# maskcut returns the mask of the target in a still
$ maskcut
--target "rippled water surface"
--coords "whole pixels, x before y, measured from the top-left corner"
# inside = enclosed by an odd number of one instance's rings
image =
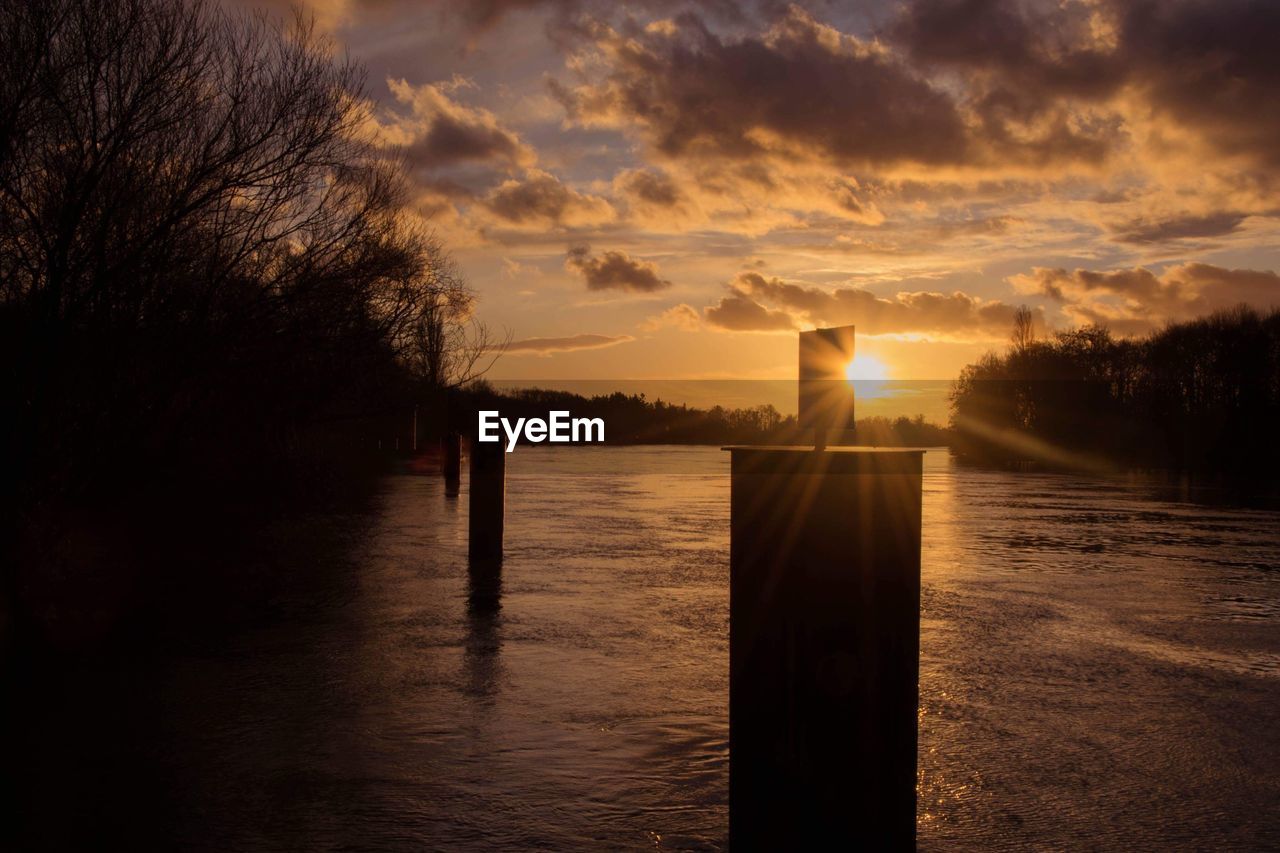
[[[177,806],[173,831],[195,846],[386,849],[723,847],[727,844],[728,458],[710,448],[520,449],[509,457],[506,560],[499,588],[471,582],[466,567],[466,496],[450,502],[436,477],[389,477],[351,552],[347,590],[280,628],[250,632],[230,647],[169,667],[156,717],[165,739],[161,783]],[[921,849],[1257,847],[1280,845],[1280,514],[1162,501],[1140,487],[1064,476],[959,470],[942,451],[927,453],[924,497],[920,784]]]

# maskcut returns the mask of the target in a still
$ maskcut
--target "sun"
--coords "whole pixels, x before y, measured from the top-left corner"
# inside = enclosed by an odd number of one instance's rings
[[[884,363],[872,356],[861,354],[854,357],[845,367],[844,373],[847,380],[851,382],[876,381],[881,381],[889,379],[889,372],[887,367]]]

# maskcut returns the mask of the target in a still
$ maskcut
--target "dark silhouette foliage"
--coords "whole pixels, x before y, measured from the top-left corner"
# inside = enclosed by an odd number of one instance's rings
[[[286,24],[203,0],[30,0],[0,5],[0,415],[0,495],[6,550],[12,542],[19,559],[6,561],[6,597],[36,611],[70,588],[88,600],[142,563],[138,549],[167,524],[186,524],[207,534],[239,508],[309,496],[348,467],[356,472],[366,420],[406,409],[427,390],[473,377],[489,336],[473,319],[473,298],[439,243],[410,212],[402,167],[369,139],[362,74],[300,17]],[[69,625],[79,617],[74,606],[55,609]]]
[[[606,423],[606,443],[613,445],[642,444],[812,444],[814,431],[799,429],[795,415],[783,415],[770,404],[739,408],[716,406],[705,409],[647,399],[645,395],[620,393],[588,396],[562,391],[535,389],[497,392],[481,382],[458,398],[460,430],[474,432],[477,409],[499,410],[506,419],[545,417],[553,410],[568,411],[575,417],[601,417]],[[923,416],[890,418],[875,416],[857,420],[853,436],[841,436],[859,444],[886,446],[943,446],[949,443],[948,430],[925,421]]]
[[[1280,434],[1280,310],[1261,313],[1245,305],[1187,322],[1173,324],[1142,339],[1119,339],[1098,325],[1059,333],[1044,341],[1015,332],[1015,343],[1004,355],[990,354],[963,370],[951,394],[952,422],[960,451],[971,457],[996,461],[1035,461],[1054,467],[1136,467],[1171,469],[1254,479],[1280,470],[1275,437]]]

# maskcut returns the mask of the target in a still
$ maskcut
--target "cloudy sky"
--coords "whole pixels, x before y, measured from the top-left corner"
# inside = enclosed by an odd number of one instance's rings
[[[794,375],[796,328],[855,323],[861,350],[899,379],[950,378],[966,362],[1006,340],[1014,307],[1029,304],[1046,330],[1104,321],[1117,333],[1134,334],[1239,302],[1280,306],[1277,182],[1280,169],[1280,5],[1273,2],[1152,0],[930,0],[778,3],[540,0],[310,0],[310,10],[366,68],[379,140],[404,151],[422,210],[449,245],[481,298],[479,314],[516,341],[493,375],[526,378],[774,378]]]

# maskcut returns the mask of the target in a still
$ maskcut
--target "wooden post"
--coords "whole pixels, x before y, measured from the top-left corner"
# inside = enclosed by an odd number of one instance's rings
[[[498,565],[502,560],[505,504],[505,449],[502,442],[485,442],[471,441],[470,446],[469,545],[469,559],[474,564]]]
[[[461,446],[461,437],[458,433],[450,431],[446,433],[442,439],[442,471],[445,483],[445,493],[447,497],[458,497],[460,490]]]
[[[731,447],[730,712],[730,844],[736,849],[846,849],[913,850],[915,845],[922,451],[855,448]]]

